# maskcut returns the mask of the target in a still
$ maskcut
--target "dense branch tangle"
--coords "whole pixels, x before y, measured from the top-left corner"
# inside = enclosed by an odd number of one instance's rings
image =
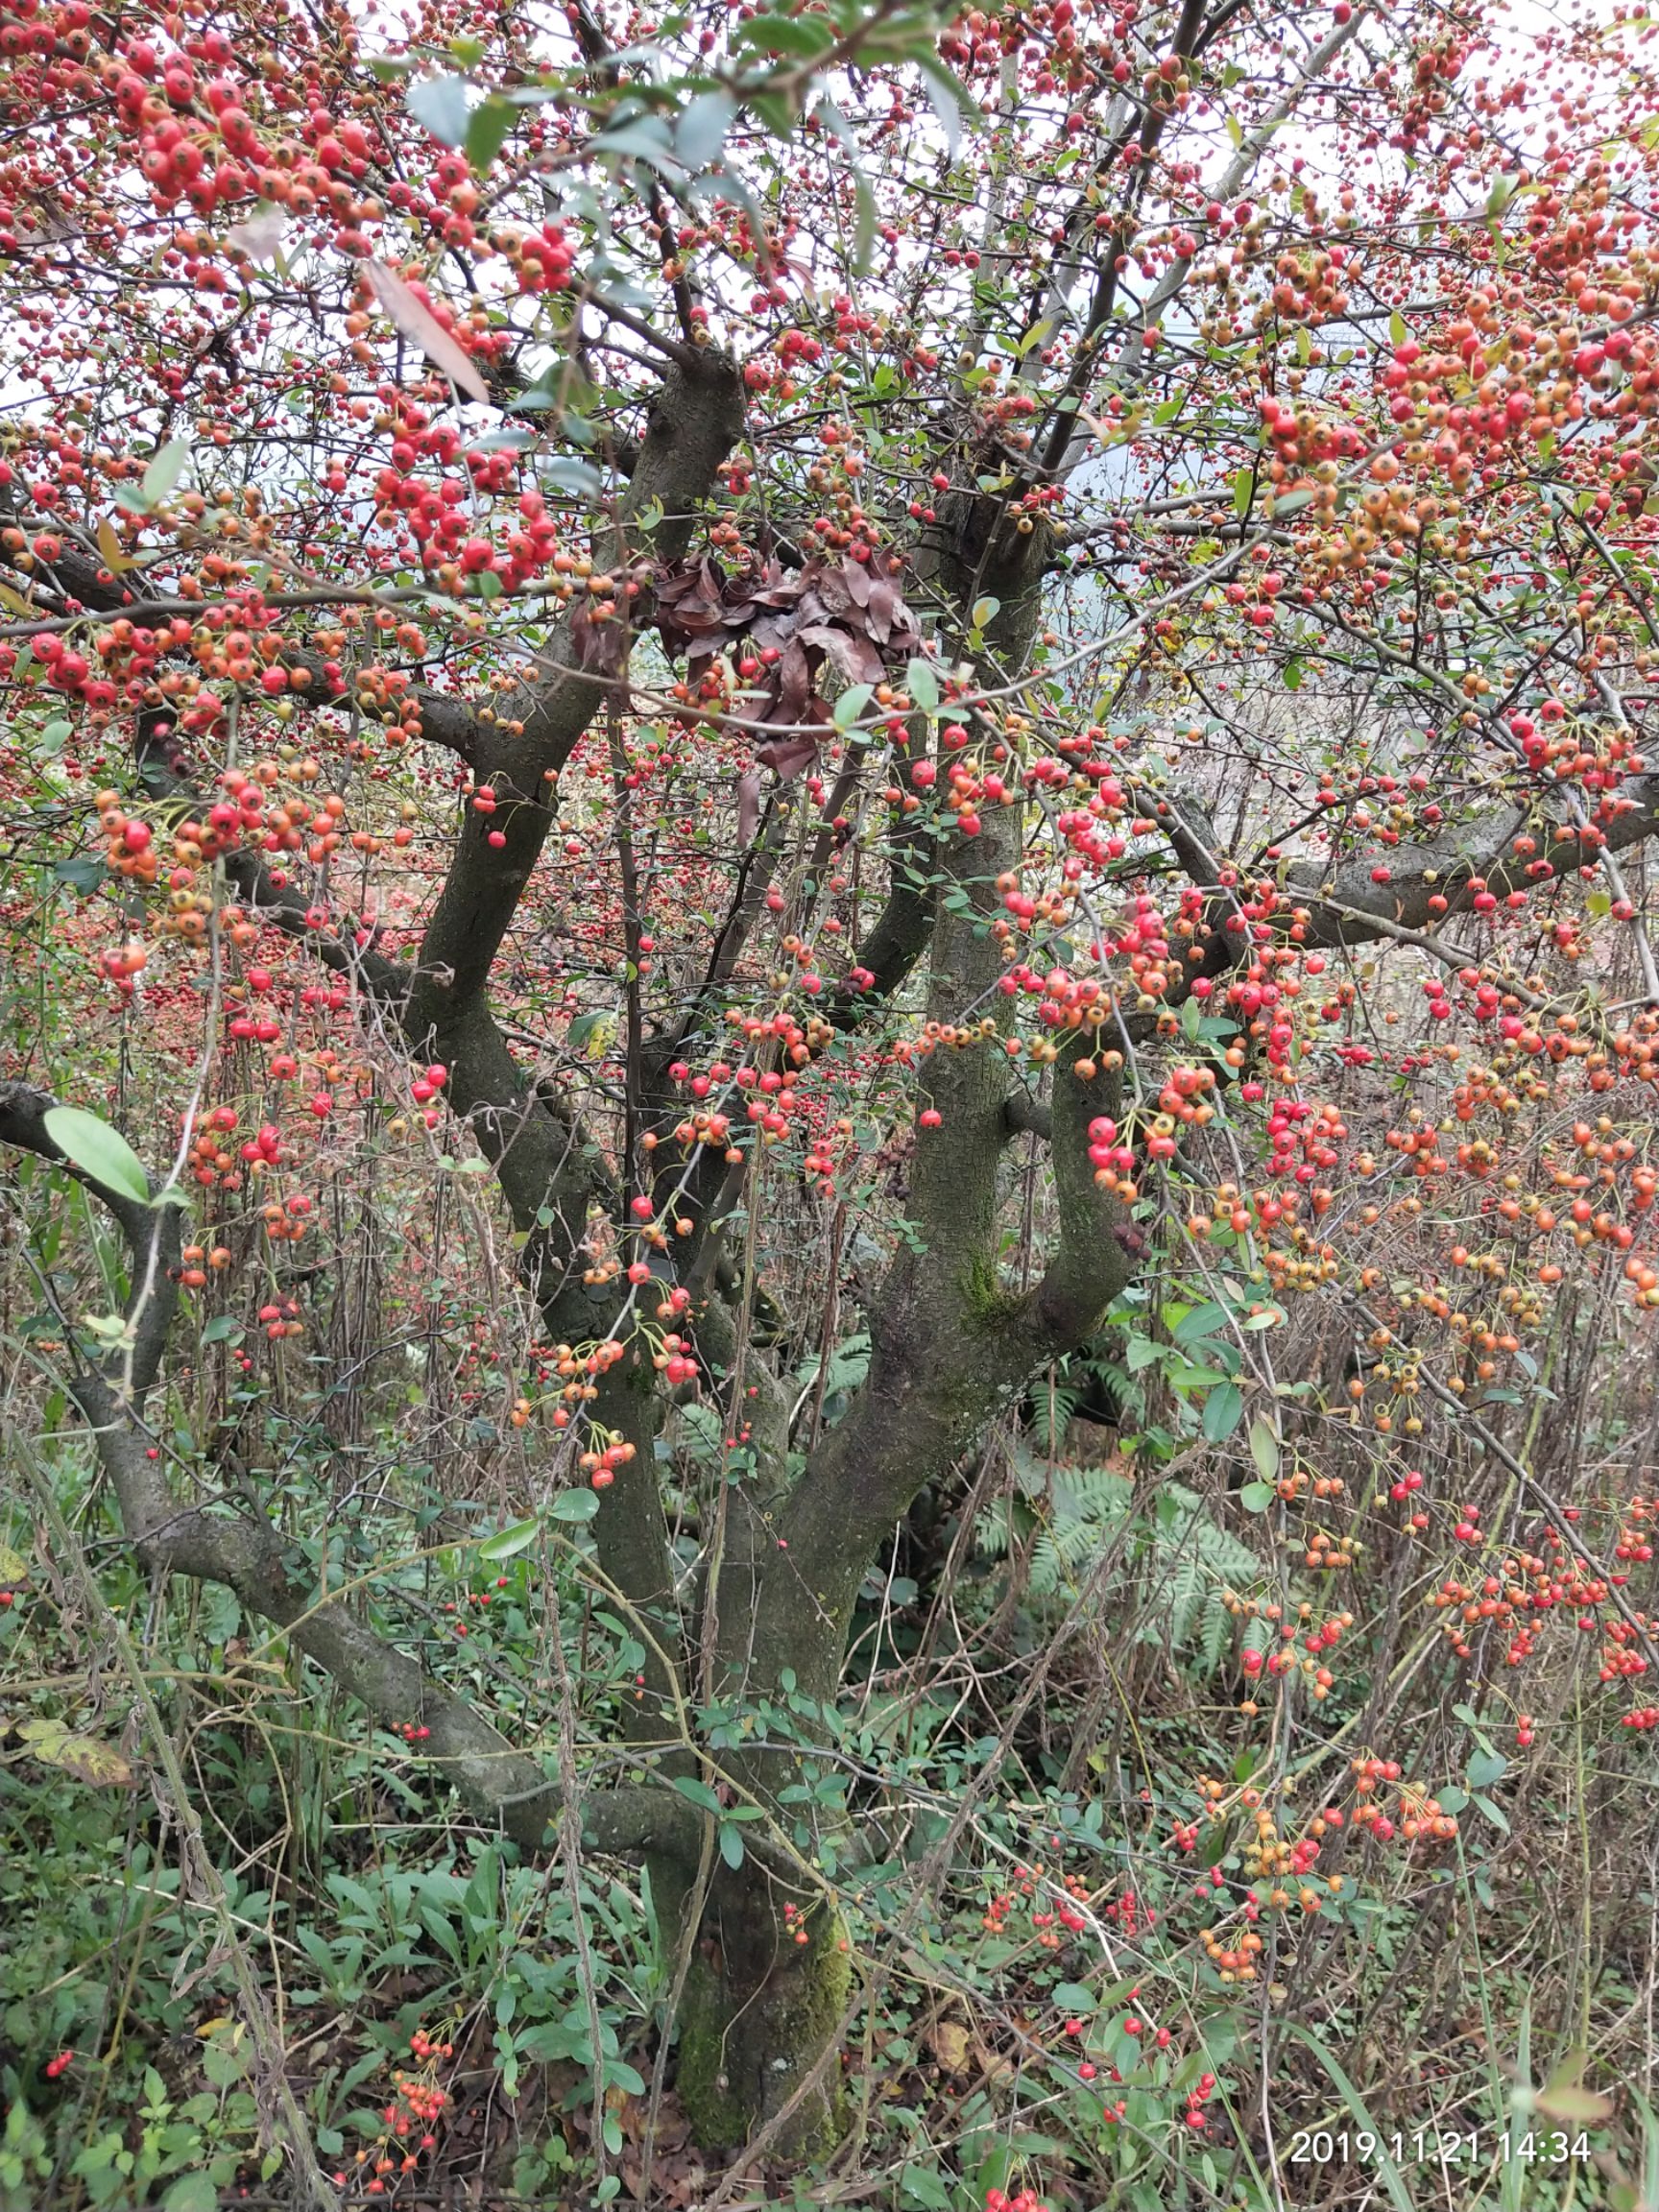
[[[831,2126],[827,2069],[851,1989],[841,1929],[788,1805],[814,1772],[809,1743],[707,1738],[770,1699],[831,1708],[863,1577],[921,1489],[948,1483],[1020,1393],[1165,1271],[1231,1272],[1236,1314],[1272,1321],[1266,1289],[1337,1266],[1298,1208],[1365,1219],[1326,1141],[1373,1008],[1341,968],[1360,945],[1417,951],[1479,1045],[1470,1113],[1564,1065],[1599,1092],[1651,1072],[1651,1037],[1577,1004],[1577,873],[1606,868],[1608,926],[1642,926],[1615,860],[1659,828],[1642,755],[1653,366],[1640,202],[1590,146],[1548,155],[1540,194],[1456,227],[1423,277],[1419,235],[1461,190],[1518,169],[1526,81],[1441,25],[1340,10],[1323,37],[1226,6],[1114,11],[1060,1],[1030,19],[769,16],[641,96],[630,28],[583,11],[571,36],[492,22],[467,87],[369,76],[344,13],[245,67],[220,32],[40,48],[35,93],[68,144],[72,97],[104,102],[71,239],[47,220],[45,177],[20,162],[5,244],[14,355],[46,332],[69,403],[21,420],[0,539],[19,779],[52,803],[18,837],[95,899],[64,930],[100,932],[99,1013],[158,1011],[156,976],[185,976],[211,1081],[180,1092],[200,1231],[61,1153],[33,1063],[0,1092],[0,1138],[75,1172],[119,1222],[132,1264],[124,1343],[79,1357],[70,1385],[137,1554],[151,1570],[220,1580],[389,1725],[419,1719],[437,1767],[526,1851],[548,1849],[565,1800],[539,1759],[292,1561],[256,1483],[217,1495],[162,1454],[161,1403],[220,1223],[382,1126],[343,1095],[391,1083],[397,1135],[475,1149],[491,1169],[544,1343],[524,1355],[535,1494],[592,1482],[592,1567],[645,1653],[612,1785],[582,1789],[579,1819],[598,1848],[642,1854],[688,1942],[681,2085],[708,2141]],[[872,1358],[839,1420],[800,1431],[790,1370],[855,1286]],[[661,1474],[677,1402],[711,1411],[724,1443],[688,1491],[695,1559],[674,1547]],[[772,1280],[798,1224],[832,1221],[832,1279],[817,1314],[779,1312]],[[945,52],[993,110],[956,156],[915,104]],[[745,1866],[711,1865],[699,1786],[765,1816]],[[1575,502],[1602,565],[1596,589],[1533,552]],[[1008,1187],[1033,1143],[1043,1164],[1043,1230],[1009,1240]],[[86,259],[108,303],[107,338],[55,309]],[[1642,1231],[1637,1184],[1592,1230],[1623,1257]],[[1367,223],[1349,222],[1347,164],[1380,151]],[[271,427],[288,389],[312,412],[305,452]],[[257,1305],[273,1373],[300,1308]],[[302,1233],[293,1190],[260,1209],[276,1244]],[[874,1257],[844,1285],[837,1271],[850,1211]],[[53,1092],[100,1091],[57,1049]],[[84,824],[110,875],[60,849]],[[1269,1366],[1240,1372],[1276,1426]],[[1276,170],[1290,117],[1311,151]],[[1358,88],[1388,126],[1347,121]]]

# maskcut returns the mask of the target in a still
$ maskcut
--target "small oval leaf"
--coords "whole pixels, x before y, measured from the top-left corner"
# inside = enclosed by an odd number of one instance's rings
[[[716,161],[723,150],[727,134],[736,114],[736,105],[728,93],[710,90],[692,99],[680,117],[674,134],[674,155],[689,169],[698,173]]]
[[[1249,1445],[1253,1461],[1263,1482],[1272,1482],[1278,1475],[1280,1455],[1279,1440],[1270,1422],[1264,1416],[1259,1416],[1252,1422],[1249,1433]]]
[[[404,98],[410,114],[443,144],[459,149],[467,140],[470,108],[467,82],[458,76],[418,79],[408,84]]]
[[[154,506],[162,501],[177,484],[183,470],[189,452],[188,442],[182,438],[173,440],[155,455],[146,468],[141,486],[142,496],[147,505]]]
[[[589,1489],[574,1490],[561,1492],[549,1507],[550,1518],[564,1523],[583,1524],[592,1519],[600,1509],[600,1500],[596,1493]]]
[[[540,1523],[533,1518],[510,1526],[485,1540],[479,1548],[480,1556],[487,1561],[498,1561],[511,1557],[527,1549],[535,1542],[540,1530]]]

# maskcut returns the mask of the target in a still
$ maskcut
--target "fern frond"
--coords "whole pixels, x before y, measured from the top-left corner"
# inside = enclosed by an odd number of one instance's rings
[[[975,1553],[990,1560],[1006,1557],[1011,1548],[1010,1515],[1006,1506],[998,1504],[980,1514],[974,1522],[974,1540]]]
[[[1219,1671],[1229,1640],[1230,1616],[1221,1602],[1219,1593],[1211,1592],[1201,1618],[1198,1639],[1198,1653],[1204,1677],[1213,1677]]]

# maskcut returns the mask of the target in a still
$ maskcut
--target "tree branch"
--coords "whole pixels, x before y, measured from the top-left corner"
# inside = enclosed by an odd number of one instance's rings
[[[469,809],[422,945],[409,1019],[411,1036],[441,1035],[454,1009],[484,990],[499,945],[514,916],[550,829],[558,775],[627,661],[630,632],[649,616],[648,598],[641,592],[624,623],[596,625],[584,606],[565,616],[553,635],[546,657],[557,672],[537,674],[509,695],[481,740],[473,766],[478,784],[493,793],[496,810],[487,815]],[[654,402],[639,460],[599,557],[619,581],[646,550],[660,563],[681,559],[689,544],[695,511],[713,486],[718,469],[742,432],[742,380],[731,358],[710,348],[671,368]],[[505,837],[503,847],[489,844],[492,830]]]
[[[0,1141],[64,1166],[106,1205],[122,1229],[132,1261],[132,1288],[126,1312],[132,1351],[116,1350],[99,1368],[77,1363],[66,1386],[87,1425],[117,1501],[124,1531],[145,1568],[227,1584],[251,1611],[275,1623],[349,1695],[390,1726],[412,1722],[425,1728],[424,1752],[481,1812],[528,1851],[541,1849],[564,1800],[535,1760],[516,1750],[469,1702],[430,1678],[421,1662],[372,1633],[336,1599],[300,1587],[290,1572],[281,1535],[269,1522],[241,1508],[181,1504],[170,1494],[158,1448],[142,1417],[142,1400],[154,1382],[178,1293],[171,1270],[178,1255],[178,1208],[136,1201],[66,1161],[44,1127],[52,1097],[25,1084],[0,1083]],[[703,1832],[698,1811],[664,1786],[642,1784],[584,1794],[581,1805],[583,1831],[601,1850],[660,1852],[696,1864]]]

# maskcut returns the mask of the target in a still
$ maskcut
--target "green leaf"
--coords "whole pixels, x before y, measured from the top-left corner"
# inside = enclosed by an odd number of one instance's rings
[[[89,896],[101,886],[108,873],[105,861],[86,856],[77,855],[61,859],[55,864],[53,872],[55,880],[68,885],[83,897]]]
[[[836,700],[832,712],[833,723],[838,730],[846,731],[855,725],[874,694],[874,687],[866,683],[850,686]]]
[[[931,712],[939,705],[940,691],[936,673],[931,663],[920,658],[913,658],[908,663],[906,673],[906,687],[915,704],[926,712]]]
[[[668,167],[673,157],[665,125],[659,118],[650,117],[625,123],[602,133],[592,141],[593,150],[644,160],[657,168]]]
[[[1490,1750],[1482,1750],[1472,1756],[1467,1765],[1465,1777],[1472,1791],[1485,1790],[1501,1779],[1507,1770],[1509,1762],[1503,1754]]]
[[[1270,1483],[1277,1478],[1280,1462],[1280,1442],[1271,1423],[1265,1416],[1259,1416],[1252,1422],[1249,1433],[1249,1446],[1253,1461],[1263,1481]]]
[[[1519,174],[1500,174],[1494,180],[1487,197],[1485,211],[1488,222],[1492,224],[1501,218],[1514,197],[1520,181]]]
[[[916,45],[908,57],[923,72],[930,98],[944,127],[952,154],[958,143],[962,125],[976,129],[985,123],[984,111],[963,82],[939,57],[929,36]],[[951,112],[946,113],[947,102]]]
[[[1184,1349],[1190,1350],[1228,1319],[1227,1309],[1216,1301],[1206,1301],[1185,1312],[1171,1327],[1172,1340]]]
[[[541,463],[539,473],[544,483],[588,499],[596,499],[603,491],[603,479],[598,469],[591,464],[573,457],[559,456]]]
[[[744,1840],[740,1827],[722,1820],[717,1829],[717,1842],[722,1859],[734,1871],[741,1867],[745,1853]]]
[[[584,1524],[593,1519],[600,1509],[599,1495],[590,1489],[573,1489],[561,1492],[556,1496],[548,1509],[550,1519],[566,1524]]]
[[[182,473],[189,452],[188,441],[181,438],[173,440],[153,457],[146,469],[141,487],[141,496],[148,507],[159,504],[174,488]]]
[[[1212,1390],[1205,1400],[1201,1425],[1205,1438],[1218,1444],[1231,1434],[1242,1418],[1243,1403],[1241,1391],[1237,1383],[1227,1381]]]
[[[141,1161],[121,1134],[92,1113],[73,1107],[53,1107],[42,1117],[46,1134],[67,1160],[110,1190],[146,1205],[151,1199],[149,1181]]]
[[[694,1777],[678,1776],[673,1779],[672,1787],[700,1809],[718,1816],[725,1811],[716,1793],[709,1785]]]
[[[999,612],[1001,603],[997,597],[987,595],[976,600],[971,613],[972,626],[977,630],[983,630],[992,622]]]
[[[242,1324],[232,1315],[221,1314],[210,1319],[203,1330],[201,1340],[204,1347],[230,1341],[239,1341],[243,1334]]]
[[[953,82],[942,82],[924,62],[923,71],[924,88],[944,132],[948,153],[953,157],[958,150],[961,137],[961,110]]]
[[[792,138],[797,118],[796,105],[791,98],[779,92],[756,90],[749,94],[749,104],[773,136],[784,142]],[[733,172],[728,171],[727,176],[736,182]]]
[[[511,1557],[527,1549],[535,1542],[540,1531],[540,1522],[535,1519],[528,1519],[505,1527],[484,1541],[479,1548],[479,1556],[486,1561],[497,1561]]]
[[[1511,1831],[1509,1819],[1501,1807],[1487,1795],[1476,1791],[1473,1794],[1474,1804],[1491,1823],[1506,1835]]]
[[[1396,347],[1407,343],[1409,335],[1408,326],[1402,313],[1397,308],[1392,311],[1389,321],[1389,334],[1392,342]]]
[[[465,150],[469,165],[480,176],[488,175],[517,120],[517,111],[509,102],[489,97],[473,110],[466,126]]]
[[[407,86],[405,98],[409,113],[435,138],[451,149],[465,146],[469,135],[470,108],[466,79],[452,75],[416,80]]]
[[[1239,1501],[1244,1509],[1252,1513],[1265,1512],[1272,1503],[1276,1494],[1274,1486],[1268,1481],[1255,1481],[1242,1486],[1239,1493]]]
[[[796,17],[766,13],[739,26],[733,38],[733,46],[766,54],[787,54],[813,60],[835,43],[834,27],[822,15]]]
[[[950,2192],[940,2178],[936,2169],[913,2163],[905,2165],[900,2176],[901,2195],[906,2201],[926,2208],[926,2212],[954,2212],[954,2200]]]
[[[697,173],[708,168],[721,156],[729,132],[737,112],[735,102],[725,91],[712,91],[699,95],[690,102],[681,115],[674,132],[674,154],[686,168]]]
[[[219,2189],[205,2173],[199,2172],[179,2176],[168,2188],[161,2200],[163,2212],[217,2212],[220,2201]]]
[[[1236,517],[1242,518],[1248,512],[1254,495],[1255,482],[1253,469],[1242,468],[1237,473],[1234,480],[1234,505]]]
[[[862,171],[854,171],[855,200],[855,228],[854,263],[856,274],[863,275],[868,271],[872,261],[878,218],[878,209],[874,193]]]

